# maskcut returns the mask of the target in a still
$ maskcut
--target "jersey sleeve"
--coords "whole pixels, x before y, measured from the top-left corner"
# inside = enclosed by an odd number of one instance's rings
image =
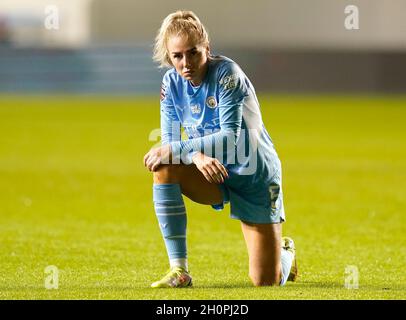
[[[180,122],[176,112],[172,97],[171,90],[169,74],[165,74],[161,85],[160,100],[160,115],[161,137],[161,144],[164,145],[172,142],[181,140]]]
[[[226,154],[235,150],[236,142],[240,134],[242,122],[242,111],[244,99],[249,94],[245,80],[245,76],[240,69],[235,63],[227,63],[218,69],[217,76],[219,99],[218,103],[219,113],[220,130],[215,133],[201,137],[182,141],[171,142],[172,156],[175,159],[179,158],[186,163],[190,163],[191,159],[190,155],[199,151],[211,157],[215,157],[224,164],[226,160]]]

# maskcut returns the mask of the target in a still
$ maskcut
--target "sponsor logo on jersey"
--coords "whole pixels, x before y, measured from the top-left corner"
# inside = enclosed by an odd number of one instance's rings
[[[201,109],[199,105],[191,105],[190,107],[192,114],[197,114],[201,112]]]
[[[232,89],[236,87],[237,85],[238,76],[237,74],[234,74],[226,76],[219,81],[220,85],[223,85],[225,90]]]
[[[206,103],[208,107],[214,109],[216,106],[217,108],[217,102],[214,96],[211,96],[207,98]]]

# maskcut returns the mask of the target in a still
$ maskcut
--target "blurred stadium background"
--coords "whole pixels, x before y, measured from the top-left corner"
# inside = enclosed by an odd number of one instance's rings
[[[406,0],[257,0],[253,1],[57,0],[0,0],[0,299],[101,299],[406,299],[405,248],[406,133],[404,126],[406,119]],[[166,271],[167,259],[152,206],[151,176],[142,165],[142,157],[155,142],[148,139],[151,131],[159,126],[159,90],[163,70],[157,69],[151,58],[153,39],[162,20],[168,13],[181,8],[196,11],[210,32],[212,52],[229,56],[242,66],[258,92],[265,124],[274,140],[284,168],[284,196],[288,220],[283,229],[297,242],[301,281],[282,288],[252,288],[247,276],[247,258],[239,224],[228,218],[228,209],[221,214],[187,200],[190,261],[195,287],[192,291],[152,291],[147,287]],[[44,267],[55,264],[60,270],[59,290],[44,290]],[[344,7],[355,4],[359,10],[359,30],[346,30]],[[345,285],[356,279],[346,277],[345,271],[353,264],[359,269],[359,290],[347,290]],[[45,24],[55,8],[59,9],[59,29],[46,29]]]
[[[260,92],[341,92],[398,93],[406,91],[406,21],[404,17],[406,2],[402,0],[325,1],[321,0],[298,1],[294,0],[283,1],[261,0],[235,4],[235,1],[184,1],[76,0],[68,1],[56,0],[51,3],[59,9],[59,30],[47,30],[44,26],[46,15],[45,8],[51,4],[46,0],[1,0],[0,8],[0,92],[35,92],[141,94],[158,92],[160,76],[151,60],[151,48],[156,31],[161,21],[168,13],[180,8],[189,8],[201,16],[211,35],[213,52],[231,56],[241,64]],[[346,30],[344,26],[344,8],[350,4],[358,6],[360,13],[360,30]]]

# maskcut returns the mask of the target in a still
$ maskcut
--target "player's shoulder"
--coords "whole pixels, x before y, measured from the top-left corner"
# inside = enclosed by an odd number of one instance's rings
[[[213,70],[216,76],[215,80],[223,90],[226,90],[238,87],[243,90],[244,94],[247,94],[248,83],[249,81],[245,74],[237,63],[231,59],[227,57],[223,56],[215,56],[211,58],[211,62],[214,67]]]
[[[163,83],[167,85],[171,83],[175,83],[182,79],[180,79],[180,75],[177,73],[175,68],[171,68],[167,70],[163,76]]]
[[[225,56],[217,55],[219,56],[212,56],[210,60],[210,61],[213,71],[217,76],[218,77],[222,77],[228,75],[239,73],[239,74],[243,74],[243,73],[239,65],[233,60]]]

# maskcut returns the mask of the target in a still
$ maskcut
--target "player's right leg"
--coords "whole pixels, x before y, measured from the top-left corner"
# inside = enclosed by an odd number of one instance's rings
[[[223,200],[223,196],[221,190],[218,185],[207,181],[203,174],[199,171],[195,165],[186,165],[181,164],[177,165],[161,165],[155,173],[154,171],[154,184],[163,184],[172,183],[179,184],[183,194],[193,201],[202,204],[211,205],[220,204]]]
[[[270,286],[279,285],[283,276],[281,268],[281,224],[260,224],[241,221],[241,225],[248,252],[249,260],[249,275],[252,281],[255,286]]]
[[[208,182],[195,165],[180,165],[161,165],[154,174],[153,194],[155,210],[160,227],[165,243],[170,263],[170,270],[161,280],[154,282],[151,286],[155,288],[170,287],[186,287],[192,285],[192,279],[188,272],[187,259],[186,232],[187,218],[182,193],[195,202],[203,204],[220,204],[223,200],[222,193],[218,185]]]

